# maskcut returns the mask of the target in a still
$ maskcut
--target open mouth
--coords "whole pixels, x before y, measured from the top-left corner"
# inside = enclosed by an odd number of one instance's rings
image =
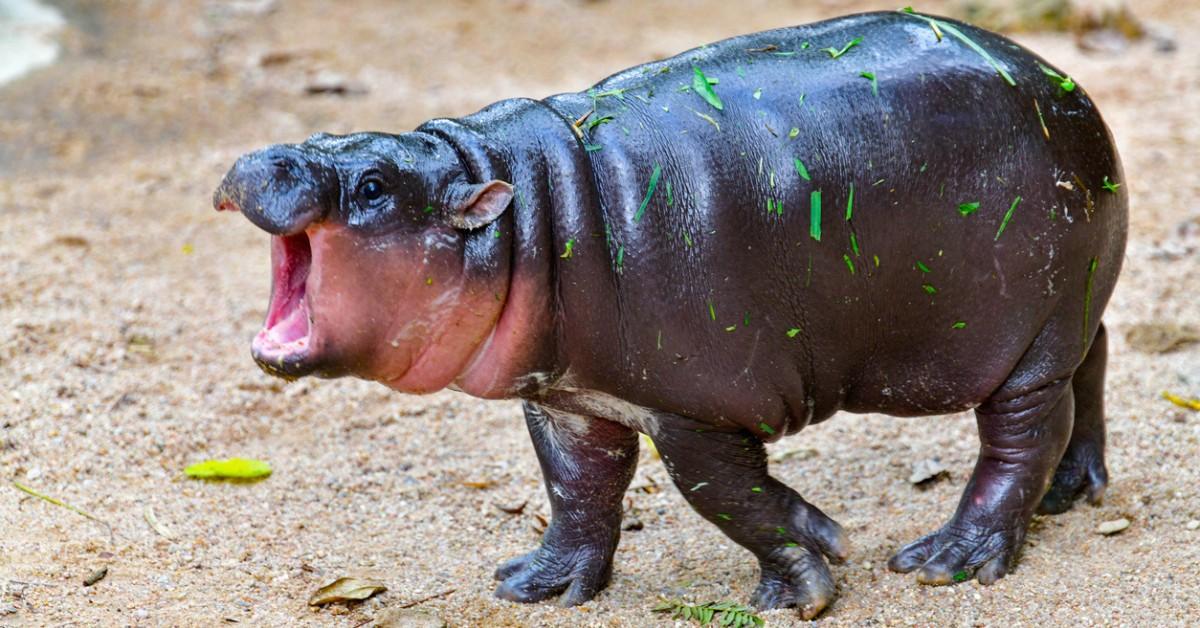
[[[261,366],[272,371],[288,370],[285,362],[297,363],[307,352],[310,346],[312,326],[310,309],[307,297],[307,282],[312,262],[312,251],[307,233],[301,232],[294,235],[272,237],[273,284],[271,301],[263,329],[255,336],[252,346],[254,356]]]

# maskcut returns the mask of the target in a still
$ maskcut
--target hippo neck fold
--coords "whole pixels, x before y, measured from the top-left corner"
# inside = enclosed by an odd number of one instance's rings
[[[516,193],[510,208],[492,226],[467,233],[464,269],[466,283],[474,289],[491,289],[502,304],[490,334],[475,352],[452,386],[476,397],[505,398],[533,392],[560,374],[559,341],[557,290],[557,250],[563,246],[556,237],[558,217],[579,215],[583,200],[577,196],[593,189],[587,160],[567,121],[544,104],[530,99],[504,100],[466,118],[431,120],[416,130],[445,140],[457,152],[472,183],[498,179],[513,183]],[[569,179],[583,174],[589,185],[580,186],[577,180],[555,186],[555,180]]]

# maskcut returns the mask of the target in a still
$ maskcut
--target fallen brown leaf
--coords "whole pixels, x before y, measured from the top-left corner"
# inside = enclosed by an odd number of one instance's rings
[[[364,600],[378,593],[386,591],[387,587],[380,582],[349,577],[342,577],[318,589],[309,599],[308,604],[312,606],[321,606],[336,602]]]

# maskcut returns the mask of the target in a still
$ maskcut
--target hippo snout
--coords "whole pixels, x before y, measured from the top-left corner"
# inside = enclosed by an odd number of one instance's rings
[[[306,155],[299,147],[292,145],[277,145],[241,156],[226,175],[214,194],[213,205],[219,211],[240,211],[253,223],[271,234],[284,236],[298,233],[324,217],[336,197],[336,178],[328,166]]]

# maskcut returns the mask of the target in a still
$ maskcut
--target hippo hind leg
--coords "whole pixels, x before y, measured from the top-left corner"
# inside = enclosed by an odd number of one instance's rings
[[[537,550],[502,564],[494,575],[501,583],[494,594],[499,598],[522,602],[536,602],[561,594],[560,603],[564,606],[578,605],[590,600],[607,585],[612,571],[612,560],[619,539],[623,495],[634,474],[637,460],[638,438],[635,431],[608,420],[556,413],[526,401],[524,408],[527,424],[543,474],[551,506],[552,519]]]
[[[1072,378],[1072,386],[1075,404],[1074,426],[1068,447],[1055,473],[1051,486],[1038,508],[1038,512],[1044,514],[1058,514],[1069,510],[1076,499],[1082,495],[1092,504],[1099,504],[1107,487],[1108,475],[1105,463],[1105,434],[1104,385],[1107,356],[1107,342],[1105,326],[1101,325],[1085,359]]]
[[[1032,516],[1048,487],[1070,439],[1075,415],[1071,365],[1061,342],[1062,334],[1047,327],[997,392],[975,410],[981,446],[977,463],[953,517],[941,529],[902,548],[887,564],[892,570],[905,573],[917,570],[917,580],[923,584],[944,585],[974,578],[987,585],[1005,576],[1015,563]]]
[[[674,415],[662,415],[652,436],[669,474],[692,507],[734,541],[751,551],[758,558],[761,570],[760,582],[750,602],[762,610],[797,606],[806,620],[813,618],[832,602],[836,591],[825,557],[834,562],[843,562],[847,551],[847,542],[842,528],[819,510],[805,501],[793,490],[768,475],[766,453],[762,442],[747,431],[716,431],[709,427]]]

